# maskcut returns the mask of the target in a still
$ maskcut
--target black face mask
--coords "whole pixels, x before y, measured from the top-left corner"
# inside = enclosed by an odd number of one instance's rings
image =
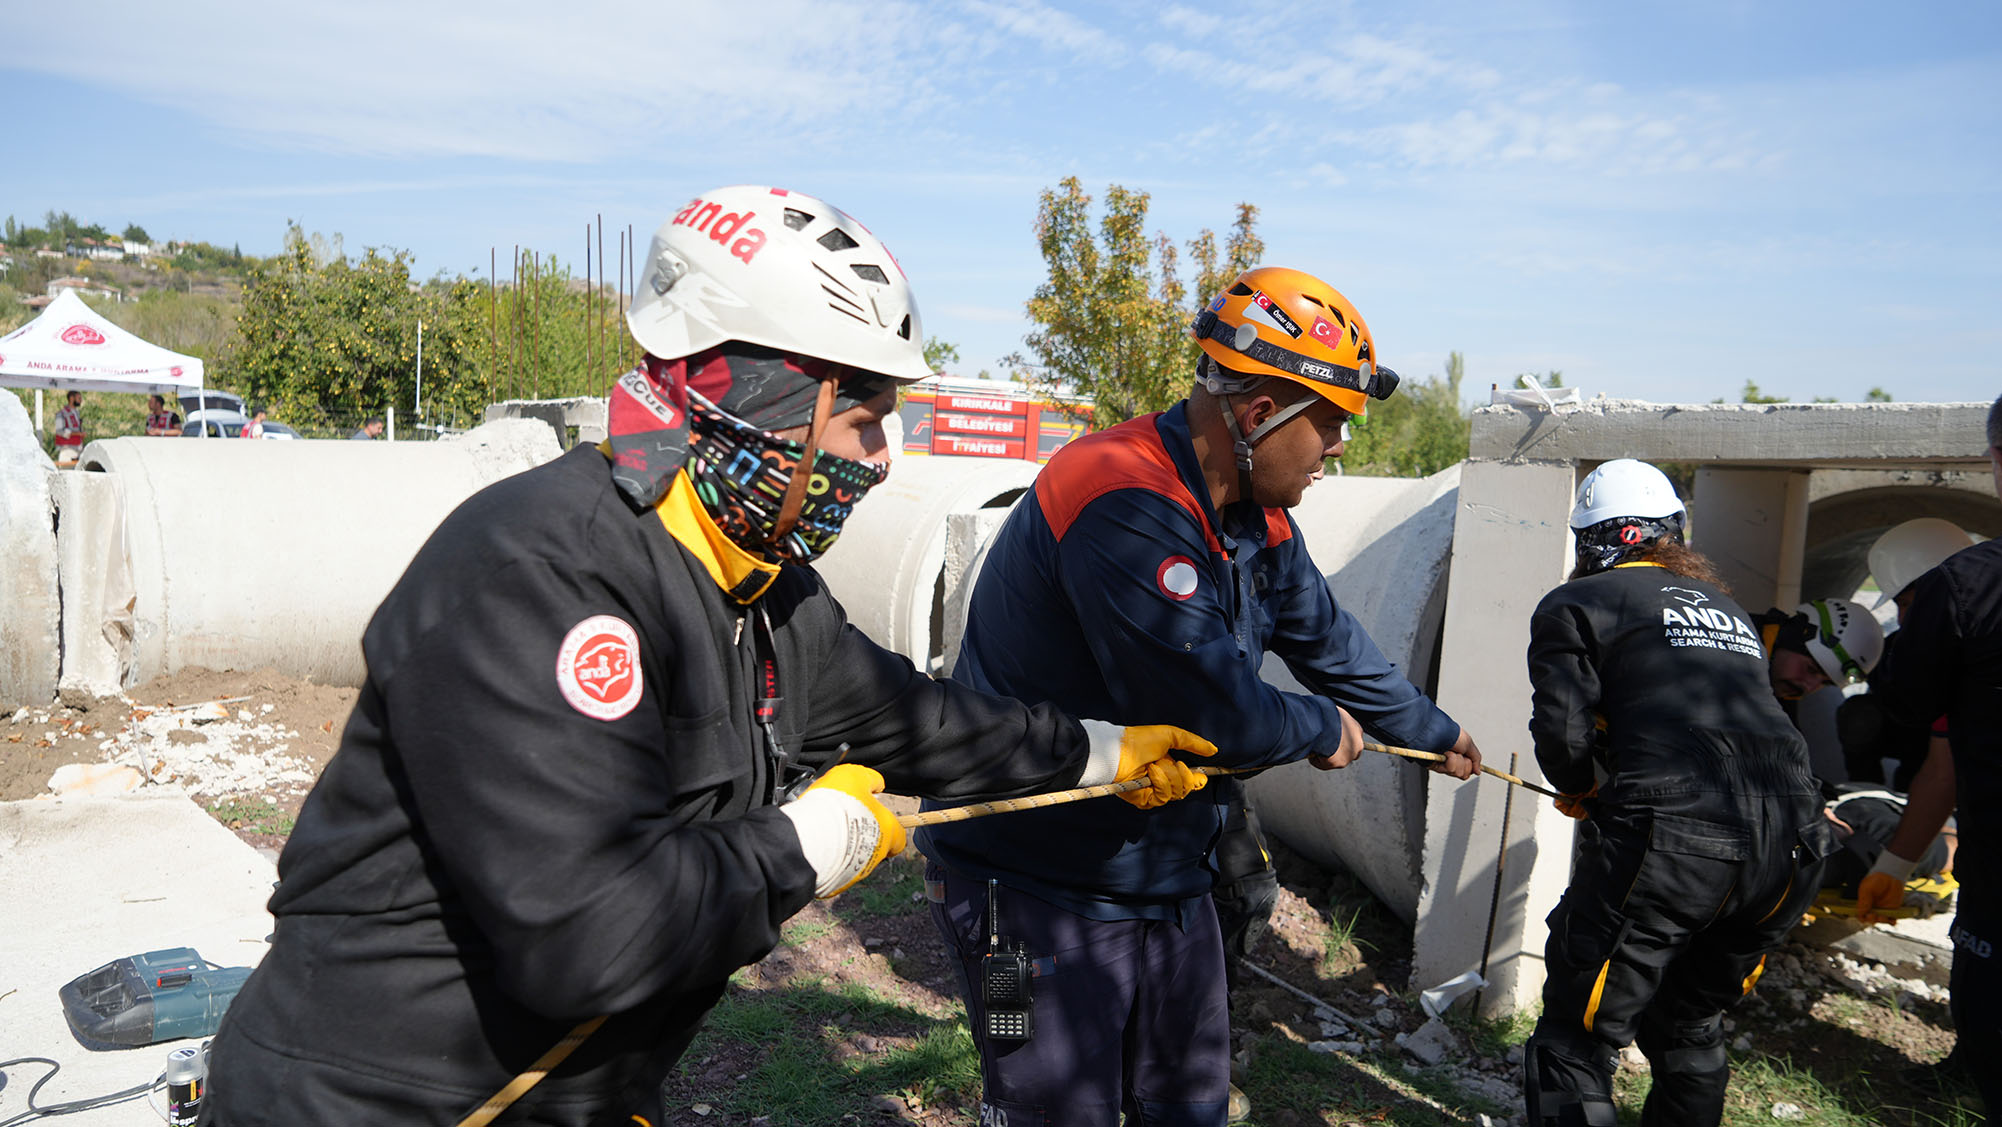
[[[804,451],[803,445],[758,428],[691,393],[692,439],[686,466],[699,501],[732,542],[752,553],[810,564],[833,546],[850,514],[868,490],[888,477],[889,463],[861,462],[818,451],[802,506],[793,527],[782,537],[773,537],[788,485]]]

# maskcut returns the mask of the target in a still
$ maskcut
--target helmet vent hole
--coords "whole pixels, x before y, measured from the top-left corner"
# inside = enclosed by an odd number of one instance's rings
[[[842,251],[854,248],[859,245],[857,241],[839,228],[833,228],[815,240],[828,251]]]
[[[902,320],[897,334],[904,340],[911,340],[911,317],[907,314]]]
[[[1324,303],[1310,294],[1304,294],[1299,295],[1305,300],[1321,308],[1328,308]]]
[[[869,282],[888,285],[889,280],[884,271],[878,266],[871,264],[851,264],[851,268],[856,275]]]
[[[1227,292],[1234,296],[1249,296],[1254,292],[1249,286],[1239,282],[1231,287]]]
[[[802,230],[813,222],[813,216],[797,209],[785,208],[783,219],[786,226],[793,230]]]

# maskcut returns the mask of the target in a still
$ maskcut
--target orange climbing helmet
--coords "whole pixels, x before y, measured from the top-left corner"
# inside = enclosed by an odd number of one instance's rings
[[[1368,399],[1387,399],[1399,384],[1397,373],[1376,364],[1371,332],[1347,298],[1328,284],[1305,272],[1279,267],[1259,267],[1243,273],[1209,303],[1193,322],[1192,333],[1206,357],[1199,372],[1213,392],[1233,393],[1271,376],[1305,385],[1352,415],[1364,415]]]

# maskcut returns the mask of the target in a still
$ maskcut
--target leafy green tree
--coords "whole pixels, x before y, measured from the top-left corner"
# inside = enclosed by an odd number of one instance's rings
[[[1882,402],[1886,403],[1894,401],[1892,395],[1880,387],[1872,387],[1865,393],[1864,402]]]
[[[1382,476],[1427,476],[1467,458],[1471,431],[1471,416],[1460,401],[1465,359],[1456,351],[1448,356],[1444,373],[1419,381],[1405,380],[1388,401],[1370,401],[1367,416],[1351,424],[1351,435],[1341,464],[1346,473]]]
[[[958,347],[954,344],[935,337],[927,338],[923,346],[923,356],[929,370],[935,373],[944,371],[950,366],[960,362],[961,357]]]
[[[1787,397],[1765,395],[1754,381],[1748,379],[1744,385],[1741,402],[1749,404],[1773,404],[1790,402]]]
[[[122,240],[129,243],[137,242],[150,244],[152,240],[144,228],[137,224],[129,224],[122,233]]]
[[[1256,207],[1240,204],[1235,225],[1220,252],[1213,233],[1205,229],[1187,248],[1196,264],[1197,293],[1193,302],[1178,274],[1178,249],[1166,234],[1145,235],[1149,194],[1109,185],[1103,213],[1094,231],[1090,198],[1074,176],[1041,194],[1035,232],[1049,273],[1025,307],[1036,328],[1024,338],[1028,350],[1005,359],[1020,381],[1042,394],[1075,393],[1095,402],[1094,423],[1105,426],[1174,404],[1190,387],[1198,353],[1188,329],[1201,301],[1262,256],[1263,246],[1255,233]]]
[[[221,382],[310,433],[336,430],[393,407],[409,409],[415,396],[417,323],[425,322],[425,397],[428,408],[475,420],[494,390],[489,345],[468,314],[479,287],[463,280],[438,293],[411,286],[407,252],[369,250],[356,262],[316,254],[313,242],[295,225],[289,230],[284,253],[248,267],[238,328],[241,338],[219,366]]]

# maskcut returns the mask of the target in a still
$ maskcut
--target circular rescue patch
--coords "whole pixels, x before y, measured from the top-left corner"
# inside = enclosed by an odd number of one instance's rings
[[[584,715],[606,721],[619,719],[633,710],[643,693],[643,679],[639,663],[637,635],[633,627],[616,616],[598,615],[582,620],[564,636],[557,658],[556,677],[560,693],[571,706]]]
[[[1183,556],[1172,556],[1163,560],[1157,571],[1157,586],[1162,594],[1176,601],[1187,601],[1197,590],[1199,576],[1193,561]]]

